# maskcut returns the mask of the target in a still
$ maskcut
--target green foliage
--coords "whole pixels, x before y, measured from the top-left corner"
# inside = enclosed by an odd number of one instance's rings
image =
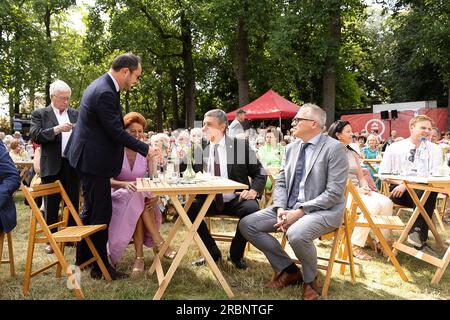
[[[47,77],[65,80],[72,88],[72,106],[76,108],[87,85],[107,70],[115,55],[131,51],[142,57],[143,71],[141,82],[128,96],[130,109],[143,113],[145,117],[152,120],[149,128],[155,130],[160,120],[165,128],[170,125],[182,127],[186,118],[185,89],[189,81],[195,81],[195,113],[198,121],[208,109],[219,108],[229,111],[238,107],[238,25],[243,23],[248,39],[248,71],[249,99],[253,100],[271,88],[297,103],[322,101],[322,81],[325,59],[330,56],[336,63],[336,107],[339,111],[366,107],[376,103],[437,99],[440,106],[445,105],[450,77],[450,2],[439,0],[387,0],[384,12],[367,9],[364,0],[315,0],[293,1],[261,0],[97,0],[83,19],[87,28],[85,33],[70,26],[71,13],[75,0],[9,0],[0,3],[0,87],[9,97],[11,113],[17,108],[22,100],[44,94]],[[183,21],[189,21],[192,39],[193,71],[187,71],[183,54]],[[330,45],[330,26],[332,13],[339,9],[341,20],[341,39],[339,44]],[[50,21],[50,35],[46,28],[45,21]],[[180,123],[172,124],[177,117]]]
[[[2,131],[8,134],[9,133],[10,133],[12,129],[11,124],[10,118],[8,117],[0,117],[0,131]]]

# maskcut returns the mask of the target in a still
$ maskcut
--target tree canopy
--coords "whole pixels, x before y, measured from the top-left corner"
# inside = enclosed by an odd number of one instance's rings
[[[368,108],[374,103],[437,99],[439,107],[449,107],[450,75],[450,2],[443,0],[400,0],[378,1],[383,7],[368,7],[364,0],[307,0],[303,1],[249,0],[96,0],[84,16],[85,31],[74,28],[71,23],[73,11],[79,9],[74,0],[12,0],[0,2],[0,92],[8,97],[11,118],[26,100],[30,111],[38,100],[48,104],[48,85],[57,78],[66,81],[72,88],[72,107],[76,108],[87,85],[107,70],[115,55],[126,52],[133,52],[142,58],[144,72],[140,84],[129,93],[123,93],[123,111],[140,111],[149,121],[150,129],[159,131],[164,128],[193,127],[207,110],[218,108],[230,111],[251,101],[271,88],[296,103],[313,102],[325,107],[330,121],[347,110]]]

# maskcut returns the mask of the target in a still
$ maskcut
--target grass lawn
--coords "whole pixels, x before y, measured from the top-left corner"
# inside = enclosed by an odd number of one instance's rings
[[[391,264],[378,256],[372,261],[356,261],[357,282],[352,284],[348,268],[344,275],[340,275],[338,265],[335,266],[330,288],[328,299],[339,300],[384,300],[389,299],[398,300],[409,299],[432,300],[450,300],[450,267],[446,272],[437,286],[430,283],[436,268],[400,252],[398,259],[410,282],[403,282]],[[13,279],[9,275],[8,265],[2,265],[0,269],[0,300],[46,299],[50,300],[69,299],[76,299],[72,291],[66,288],[66,278],[55,279],[55,267],[31,279],[30,296],[24,297],[22,291],[23,276],[28,242],[30,209],[23,204],[23,196],[19,192],[15,195],[18,213],[18,225],[13,233],[16,275]],[[272,270],[265,257],[253,246],[245,256],[250,268],[245,271],[236,270],[225,258],[219,263],[219,267],[235,295],[235,299],[253,300],[269,299],[300,300],[302,295],[300,286],[293,286],[280,290],[263,289],[263,285],[271,278]],[[198,257],[198,250],[193,244],[181,263],[162,299],[197,299],[201,300],[228,299],[225,293],[208,267],[191,267],[191,261]],[[152,299],[157,287],[156,275],[134,279],[129,278],[108,283],[103,280],[92,280],[88,271],[82,271],[81,276],[81,285],[87,300],[107,300]],[[118,266],[119,271],[131,273],[135,249],[130,244]],[[37,244],[35,252],[34,267],[51,260],[53,256],[44,253],[44,244]],[[236,227],[233,222],[215,222],[215,229],[231,231]],[[320,255],[327,256],[332,242],[316,242]],[[153,250],[145,248],[146,269],[153,262]],[[73,263],[75,259],[75,248],[66,248],[66,256],[69,263]],[[229,243],[219,243],[223,257],[227,257]],[[164,223],[161,231],[165,236],[171,227],[171,223]],[[175,249],[181,243],[182,237],[180,232],[176,240]],[[448,238],[450,234],[450,226],[446,225],[447,229],[442,238]],[[166,271],[170,262],[163,260]],[[434,236],[430,235],[430,244],[434,244]]]

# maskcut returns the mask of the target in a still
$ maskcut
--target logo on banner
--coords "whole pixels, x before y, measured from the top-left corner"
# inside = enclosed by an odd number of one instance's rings
[[[378,134],[381,136],[382,136],[385,130],[385,126],[383,122],[381,120],[377,119],[372,119],[368,121],[367,121],[365,125],[365,130],[370,133],[374,131],[374,130],[378,130]],[[381,127],[381,131],[380,129]]]

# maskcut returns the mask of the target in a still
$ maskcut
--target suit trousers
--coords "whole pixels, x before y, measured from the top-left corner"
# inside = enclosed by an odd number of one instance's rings
[[[95,176],[90,174],[79,172],[79,174],[83,190],[84,202],[84,207],[80,217],[84,225],[90,225],[105,224],[109,226],[112,214],[112,203],[110,177],[105,177]],[[105,265],[109,267],[109,263],[107,251],[108,231],[108,227],[106,230],[102,230],[92,235],[91,239]],[[76,264],[79,265],[92,257],[92,255],[84,239],[77,247]],[[98,264],[95,264],[94,268],[98,268]]]
[[[69,162],[67,158],[61,158],[61,167],[59,171],[56,175],[41,177],[42,183],[52,183],[59,179],[63,187],[71,201],[74,207],[77,212],[79,211],[79,201],[80,185],[78,176],[76,170],[70,166]],[[61,200],[60,195],[54,195],[50,196],[46,196],[44,200],[46,216],[46,221],[48,225],[58,222],[58,215],[60,207],[60,202]],[[72,226],[76,225],[73,217],[69,214],[68,226]],[[52,229],[52,232],[56,232],[56,229]]]
[[[240,219],[259,210],[259,203],[255,200],[249,200],[239,201],[239,197],[237,197],[232,200],[224,203],[224,208],[222,212],[217,211],[216,201],[214,200],[207,212],[206,216],[213,216],[219,214],[223,214],[240,217]],[[208,231],[206,223],[202,221],[197,231],[202,240],[213,258],[218,258],[220,255],[220,251],[216,243]],[[243,257],[247,240],[242,235],[237,225],[235,235],[230,246],[230,255],[232,259],[237,260]],[[195,220],[205,200],[205,196],[198,196],[192,204],[188,211],[188,215],[192,222]]]
[[[292,260],[282,247],[279,241],[269,233],[276,232],[274,226],[277,222],[276,212],[274,211],[272,206],[245,217],[240,221],[239,228],[242,234],[250,243],[263,252],[274,270],[279,273],[292,264]],[[337,229],[328,225],[323,217],[317,214],[308,214],[299,219],[290,226],[287,231],[287,238],[297,258],[302,262],[303,278],[305,283],[309,283],[313,281],[317,275],[318,271],[317,266],[317,252],[313,241],[322,235]]]
[[[422,241],[426,242],[428,238],[428,233],[429,227],[422,215],[420,214],[414,223],[412,228],[410,232],[413,232],[416,227],[420,228],[419,234]],[[427,200],[423,206],[431,220],[436,205],[436,201],[438,193],[436,192],[431,192]],[[397,204],[412,207],[414,210],[416,207],[411,197],[407,191],[405,191],[401,198],[391,198],[394,203]],[[417,195],[420,199],[424,192],[423,190],[414,190]],[[395,185],[391,185],[390,188],[391,191],[397,186]]]

